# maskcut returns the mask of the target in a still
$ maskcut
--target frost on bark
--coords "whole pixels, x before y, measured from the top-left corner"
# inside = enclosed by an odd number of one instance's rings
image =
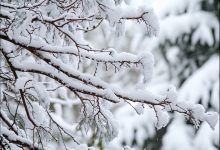
[[[173,111],[178,112],[186,116],[197,129],[201,121],[206,121],[213,130],[218,120],[218,114],[214,112],[206,112],[203,106],[198,104],[194,104],[188,101],[178,101],[175,87],[171,86],[167,90],[166,95],[157,95],[145,89],[145,85],[151,80],[154,67],[154,59],[151,53],[147,52],[143,52],[138,55],[134,55],[130,53],[117,53],[117,49],[112,48],[106,49],[96,49],[89,42],[84,39],[83,34],[96,29],[103,21],[107,22],[112,29],[115,29],[115,48],[118,48],[119,40],[125,35],[125,26],[126,20],[133,20],[146,25],[146,32],[153,35],[158,36],[159,28],[158,20],[152,8],[141,6],[136,9],[131,8],[127,9],[123,9],[120,5],[123,1],[97,0],[32,0],[28,1],[12,0],[2,0],[0,5],[1,7],[0,35],[1,41],[1,70],[0,74],[1,80],[1,109],[0,117],[2,121],[1,128],[1,146],[5,148],[18,149],[25,146],[29,149],[48,149],[47,144],[51,139],[58,141],[53,134],[51,124],[57,127],[61,136],[68,135],[77,145],[71,149],[88,149],[88,145],[80,143],[74,135],[63,127],[62,119],[56,114],[50,111],[50,104],[52,100],[52,93],[61,87],[66,87],[76,98],[71,101],[80,101],[82,106],[80,112],[81,118],[78,124],[77,128],[86,132],[92,130],[95,134],[96,138],[100,139],[105,143],[111,142],[118,135],[119,129],[118,124],[109,110],[105,107],[105,103],[128,103],[139,114],[143,114],[144,107],[149,107],[154,110],[156,119],[155,126],[159,129],[165,126],[169,120],[168,112]],[[133,90],[126,91],[103,81],[97,74],[105,69],[107,72],[109,65],[115,69],[115,73],[124,68],[129,68],[133,66],[140,70],[143,76],[143,83],[136,85]],[[94,69],[94,74],[88,74],[83,71],[83,66],[92,63],[97,65]],[[66,149],[65,141],[62,137],[61,139]],[[127,4],[131,2],[125,1]],[[53,103],[61,103],[56,101]]]

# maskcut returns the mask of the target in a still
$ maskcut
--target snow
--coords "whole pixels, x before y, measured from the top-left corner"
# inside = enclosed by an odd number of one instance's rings
[[[132,0],[124,0],[124,2],[128,5],[130,5]]]
[[[136,110],[139,115],[142,115],[144,112],[144,105],[140,103],[138,103],[135,107]]]
[[[116,28],[114,40],[114,47],[117,49],[119,46],[121,42],[121,38],[125,35],[125,28],[126,30],[125,25],[126,21],[124,20],[120,21],[120,22],[116,24]]]
[[[5,127],[1,125],[1,134],[7,136],[7,138],[13,141],[20,141],[29,145],[32,146],[33,144],[31,140],[26,138],[20,137],[22,136],[18,136],[12,131],[10,131]],[[35,146],[37,147],[37,143],[36,145],[34,143],[34,147]]]
[[[8,11],[3,9],[1,9],[1,12],[2,16],[5,16],[12,20],[13,20],[14,16]]]
[[[205,109],[202,105],[198,104],[196,104],[192,109],[192,113],[193,117],[194,117],[200,120],[203,120],[205,118],[200,118],[202,114],[206,113],[205,112]]]
[[[110,145],[119,146],[117,149],[121,149],[119,143],[122,143],[124,140],[128,145],[132,145],[132,141],[134,137],[138,143],[142,143],[144,142],[143,139],[150,137],[152,137],[155,133],[156,132],[155,129],[154,124],[146,123],[147,122],[154,122],[155,118],[155,114],[153,110],[148,107],[145,107],[145,113],[142,115],[137,115],[136,111],[132,109],[132,107],[124,105],[117,110],[115,114],[116,118],[119,122],[120,127],[120,131],[118,137],[110,143]],[[136,129],[136,134],[134,133],[134,129]],[[146,128],[147,130],[147,131],[145,130]]]
[[[153,9],[154,8],[150,8],[144,5],[141,5],[143,6],[139,6],[137,9],[130,7],[126,8],[123,14],[122,18],[133,18],[131,17],[136,18],[141,17],[141,18],[146,25],[147,31],[150,35],[158,36],[159,30],[159,24],[158,19]]]
[[[144,20],[145,20],[149,23],[150,27],[148,28],[154,28],[152,29],[148,29],[150,33],[151,34],[155,35],[157,37],[159,33],[159,24],[158,19],[155,14],[153,8],[150,8],[148,11],[148,13],[143,15]]]
[[[215,101],[218,99],[219,99],[219,82],[215,82],[213,85],[212,91],[211,100],[210,102],[213,107],[215,108],[215,110],[219,111],[219,101]]]
[[[169,125],[167,133],[165,134],[162,140],[162,150],[169,150],[178,148],[178,150],[193,150],[193,148],[190,143],[191,143],[191,137],[193,136],[189,134],[192,133],[193,133],[193,128],[192,128],[189,126],[185,126],[184,123],[184,118],[179,115],[177,116],[179,117],[175,117],[176,119],[171,123],[173,124]]]
[[[220,69],[219,68],[219,57],[215,55],[211,57],[210,57],[208,61],[199,69],[193,73],[182,86],[180,90],[179,89],[179,94],[180,100],[187,100],[196,103],[200,100],[198,99],[202,99],[202,104],[205,106],[209,105],[208,104],[208,99],[205,95],[209,94],[208,92],[211,88],[211,84],[207,84],[213,81],[216,82],[220,81],[219,80],[219,73],[216,74],[216,70]],[[220,87],[216,86],[216,90]],[[200,89],[198,90],[193,90],[194,89]],[[191,92],[192,90],[194,91],[193,93]],[[200,94],[201,93],[203,94]]]
[[[185,34],[190,34],[194,28],[196,30],[192,34],[191,42],[195,44],[199,42],[211,46],[219,39],[219,32],[215,33],[215,39],[212,35],[212,31],[218,31],[219,21],[212,14],[200,11],[196,5],[201,1],[197,0],[189,4],[190,0],[177,2],[172,0],[166,1],[171,8],[162,9],[160,17],[165,18],[160,21],[162,25],[160,28],[158,18],[156,15],[158,10],[154,11],[151,7],[143,6],[135,7],[131,5],[131,0],[123,0],[113,1],[101,0],[97,1],[93,0],[88,0],[78,1],[69,5],[69,2],[59,3],[55,1],[51,3],[42,0],[37,3],[29,2],[25,5],[19,1],[17,3],[9,4],[2,3],[3,7],[1,14],[7,16],[12,23],[8,28],[6,32],[1,31],[0,36],[8,41],[3,40],[1,50],[9,60],[18,77],[13,84],[4,85],[24,92],[27,112],[30,116],[25,118],[25,127],[29,129],[33,128],[30,118],[36,124],[35,128],[41,127],[49,128],[49,118],[46,111],[48,111],[50,103],[54,103],[54,108],[55,112],[50,113],[52,117],[63,129],[67,129],[67,133],[73,134],[79,137],[79,134],[74,134],[78,124],[70,122],[74,106],[82,102],[81,115],[81,119],[78,127],[83,129],[87,133],[89,129],[96,134],[96,138],[102,139],[104,145],[112,141],[117,137],[122,141],[122,134],[126,135],[125,139],[126,143],[132,144],[131,136],[137,138],[137,144],[143,144],[143,138],[152,138],[155,133],[155,128],[152,122],[155,122],[156,129],[160,129],[168,124],[169,120],[169,115],[167,111],[174,111],[185,114],[198,129],[200,121],[206,121],[213,130],[218,122],[219,114],[210,110],[206,111],[209,101],[209,92],[213,87],[212,99],[218,98],[219,87],[216,83],[220,81],[216,73],[219,56],[213,56],[189,78],[184,82],[179,95],[174,86],[169,86],[163,94],[157,94],[145,89],[147,84],[152,80],[154,68],[154,58],[152,54],[146,51],[142,52],[137,55],[126,52],[120,52],[119,48],[121,39],[126,33],[125,21],[130,20],[135,20],[143,24],[148,33],[158,36],[160,30],[160,35],[159,40],[151,40],[149,43],[150,50],[164,43],[168,38],[172,44],[180,37]],[[123,72],[128,67],[132,66],[141,71],[143,81],[131,89],[127,90],[112,85],[100,78],[99,74],[103,73],[103,69],[106,65],[115,68],[115,72]],[[189,136],[193,136],[193,131],[184,124],[184,117],[180,120],[175,118],[168,128],[168,132],[163,139],[163,142],[167,143],[162,149],[166,150],[173,149],[181,145],[181,149],[191,149],[190,140]],[[78,27],[83,29],[90,28],[96,23],[103,20],[101,27],[106,35],[106,39],[112,35],[105,30],[110,30],[115,31],[114,46],[105,45],[103,50],[97,50],[88,42],[84,36],[84,31],[78,30]],[[127,102],[136,107],[131,114],[121,112],[117,112],[122,124],[118,123],[109,110],[102,105],[106,101],[122,105]],[[11,140],[18,140],[33,145],[31,138],[35,135],[29,130],[26,138],[16,135],[3,126],[3,134],[7,134]],[[178,54],[181,50],[174,46],[170,53],[167,53],[167,57],[170,62],[174,63]],[[84,71],[84,63],[90,68],[96,64],[96,73],[93,75]],[[94,149],[89,147],[85,144],[81,144],[77,146],[72,146],[77,150]],[[136,39],[133,43],[133,52],[137,53],[140,51],[138,47],[139,44]],[[65,90],[61,88],[53,92],[53,90],[47,91],[61,85],[65,86]],[[140,124],[134,113],[142,114]],[[165,87],[168,83],[158,84],[158,89]],[[196,136],[195,145],[200,148],[197,143],[202,140]],[[217,102],[213,100],[211,102],[218,110]],[[128,76],[125,71],[123,79],[129,80]],[[140,39],[146,35],[134,34]],[[184,72],[185,77],[190,74],[190,70]],[[125,129],[119,134],[119,126]],[[120,3],[127,4],[126,7],[120,7]],[[6,26],[6,22],[2,20],[1,25]],[[203,105],[196,104],[201,99]],[[132,150],[127,145],[123,149]],[[167,75],[164,75],[161,80],[167,79]],[[171,16],[166,19],[165,14],[170,14]],[[172,141],[167,140],[173,137],[177,137]],[[184,13],[186,7],[189,13]],[[138,129],[134,134],[133,128]],[[82,143],[88,139],[81,139]],[[213,137],[210,131],[209,138]],[[5,117],[9,114],[2,113]],[[206,145],[210,146],[210,142],[207,142]],[[43,62],[36,60],[41,58]],[[65,9],[60,7],[64,7],[70,5]],[[186,61],[181,65],[186,65]],[[152,109],[147,109],[147,105]],[[133,117],[131,122],[130,115]],[[183,68],[177,68],[178,71]],[[40,2],[44,2],[42,6]],[[8,44],[11,42],[15,44]],[[176,128],[177,125],[180,129]]]
[[[20,89],[24,91],[25,85],[27,82],[28,81],[30,80],[26,77],[21,77],[17,79],[15,83],[15,87],[19,90]]]
[[[50,100],[49,96],[47,92],[44,88],[43,85],[38,84],[34,84],[34,87],[39,99],[40,103],[44,108],[48,109],[49,108]]]
[[[183,37],[186,42],[190,39],[190,35],[192,32],[191,41],[193,46],[197,42],[209,46],[205,50],[198,48],[200,47],[192,48],[194,54],[213,50],[219,45],[215,43],[214,38],[219,39],[219,21],[212,11],[201,11],[201,0],[190,1],[186,0],[174,1],[176,0],[161,1],[157,0],[156,3],[159,7],[153,6],[156,14],[160,17],[160,33],[158,38],[148,38],[145,34],[141,33],[144,29],[139,26],[136,28],[136,24],[127,29],[127,34],[133,36],[133,38],[126,41],[132,41],[135,46],[131,49],[135,52],[138,50],[146,50],[154,52],[156,65],[153,80],[146,86],[149,90],[164,94],[174,103],[187,109],[188,108],[193,110],[194,117],[204,120],[209,113],[205,113],[204,108],[208,111],[219,111],[219,57],[215,54],[206,57],[209,59],[203,64],[201,68],[193,64],[194,58],[200,58],[193,55],[193,58],[182,57],[180,56],[187,53],[184,51],[184,43],[180,42],[182,37]],[[208,123],[206,122],[202,123],[196,133],[194,129],[185,122],[185,118],[175,114],[169,126],[169,130],[164,135],[162,149],[166,150],[175,149],[189,150],[200,149],[218,149],[212,145],[217,141],[219,142],[218,121],[216,125],[216,119],[211,119],[215,114],[217,119],[218,117],[216,113],[210,118],[216,126],[214,131],[210,130],[210,125],[213,126],[212,122]],[[134,134],[127,131],[133,131],[138,128],[137,132],[147,132],[144,128],[147,118],[148,118],[155,114],[142,115],[146,117],[137,119],[131,113],[135,113],[132,108],[128,109],[131,106],[127,106],[127,110],[120,109],[122,115],[117,116],[124,119],[121,121],[122,131],[127,137],[121,137],[119,143],[126,142],[126,144],[131,144],[133,138],[141,140],[150,138],[140,134],[140,138],[136,138],[138,133]],[[173,83],[177,88],[178,94],[175,89],[164,92],[168,89],[170,89],[169,84]],[[130,116],[129,127],[125,126],[129,123],[124,121],[125,115]],[[185,81],[184,81],[182,86],[178,89],[182,81],[181,80],[180,76],[184,76]],[[137,144],[137,146],[142,148],[143,144]],[[194,104],[202,102],[200,103],[204,106]],[[139,126],[134,123],[141,122]],[[190,68],[185,66],[190,63]],[[195,142],[196,137],[200,139]],[[205,53],[199,56],[204,57]],[[167,55],[164,58],[160,55]],[[164,108],[169,111],[169,107]],[[146,121],[142,123],[142,119]],[[176,68],[170,68],[174,66]],[[213,134],[209,134],[210,131]],[[184,59],[183,61],[179,59]]]
[[[212,140],[214,141],[218,141],[218,142],[214,144],[218,145],[219,143],[219,132],[216,130],[219,130],[219,128],[214,131],[210,130],[210,126],[209,128],[208,124],[202,124],[197,134],[193,140],[193,143],[195,147],[195,149],[202,149],[217,150],[217,148],[213,145]],[[206,140],[209,139],[211,140]]]
[[[81,144],[74,149],[78,150],[88,150],[87,144]]]
[[[161,27],[160,28],[160,35],[159,40],[157,39],[151,40],[155,42],[153,45],[160,43],[164,43],[166,39],[168,39],[173,43],[176,39],[184,34],[188,34],[192,31],[191,30],[196,28],[196,29],[192,36],[192,43],[195,43],[199,41],[203,44],[206,43],[211,46],[212,44],[213,46],[214,40],[212,34],[211,35],[212,31],[211,29],[215,29],[215,33],[220,31],[219,30],[218,25],[219,24],[217,18],[211,14],[206,12],[194,12],[193,15],[189,13],[183,14],[179,16],[170,16],[160,20]],[[219,35],[215,35],[216,40],[220,39],[219,38]],[[202,17],[204,19],[199,19]],[[199,26],[198,27],[198,28],[195,27]],[[178,29],[181,28],[181,30]]]
[[[49,96],[45,89],[44,90],[43,84],[42,86],[39,82],[38,84],[35,79],[25,76],[22,76],[18,78],[15,83],[15,86],[17,90],[21,89],[23,91],[29,88],[34,88],[37,94],[36,94],[30,90],[28,90],[28,93],[33,95],[34,96],[39,98],[40,103],[44,108],[48,109],[49,105]]]
[[[128,146],[124,146],[123,150],[134,150],[136,149],[131,148]]]
[[[38,124],[43,126],[46,127],[50,124],[49,123],[47,115],[45,111],[37,102],[33,102],[32,104],[33,110],[34,114],[33,112],[33,117],[37,122]]]
[[[178,98],[178,94],[176,90],[176,89],[177,88],[172,85],[170,85],[166,93],[167,97],[171,103],[172,102],[174,105],[175,103],[175,102]]]
[[[118,6],[114,8],[114,11],[111,10],[107,10],[108,14],[108,16],[109,22],[111,27],[114,27],[116,22],[118,22],[120,18],[122,18],[123,11],[121,7],[122,6]]]
[[[201,23],[195,32],[192,37],[192,42],[193,44],[197,44],[197,42],[200,42],[202,45],[207,44],[210,46],[212,46],[214,44],[214,40],[212,35],[212,31],[207,28],[207,25],[203,25],[205,24],[203,22],[202,25]]]
[[[157,121],[155,123],[155,127],[156,125],[157,129],[161,129],[161,128],[166,126],[169,120],[169,116],[167,112],[166,111],[162,111],[163,108],[159,107],[161,106],[157,106],[156,105],[155,110]]]
[[[207,122],[214,131],[217,123],[218,123],[219,115],[217,112],[207,112],[204,117],[204,120],[208,121]]]

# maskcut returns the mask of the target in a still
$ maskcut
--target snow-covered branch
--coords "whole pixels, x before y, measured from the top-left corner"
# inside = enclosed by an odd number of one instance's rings
[[[113,140],[119,134],[118,125],[112,114],[102,103],[110,102],[114,104],[119,103],[129,103],[138,114],[143,114],[144,107],[148,106],[155,111],[156,121],[155,126],[159,129],[167,125],[169,120],[168,113],[170,111],[178,112],[184,115],[198,128],[201,121],[206,121],[213,130],[218,120],[218,114],[214,112],[205,112],[203,105],[193,104],[187,101],[178,101],[176,89],[172,86],[168,89],[166,95],[157,95],[145,89],[145,85],[151,80],[154,67],[154,59],[152,54],[148,52],[143,52],[138,55],[123,52],[118,54],[114,48],[104,49],[97,49],[84,39],[83,34],[96,29],[104,22],[108,22],[110,27],[115,30],[115,41],[119,40],[125,33],[125,20],[132,20],[145,23],[148,33],[158,36],[159,24],[153,9],[142,6],[137,9],[132,8],[124,10],[115,1],[95,0],[77,0],[73,1],[65,0],[40,0],[35,2],[31,1],[20,3],[16,1],[1,2],[2,9],[0,14],[1,22],[0,37],[2,41],[0,51],[5,63],[1,66],[2,91],[3,99],[2,108],[0,116],[4,123],[2,126],[3,132],[2,136],[9,147],[22,147],[45,149],[48,141],[52,139],[57,140],[52,133],[51,123],[57,127],[65,148],[67,149],[64,138],[64,134],[70,137],[77,145],[81,146],[72,133],[65,130],[61,123],[56,121],[54,113],[50,111],[50,103],[51,93],[56,92],[59,87],[64,87],[70,91],[76,97],[71,101],[79,100],[82,105],[80,112],[81,118],[77,129],[88,131],[91,128],[97,138],[102,140],[107,143]],[[115,73],[132,66],[141,71],[143,78],[143,83],[136,85],[133,90],[126,91],[110,84],[101,79],[97,75],[104,67],[107,72],[109,67],[113,67]],[[82,66],[89,61],[90,67],[94,67],[94,74],[85,73]],[[51,82],[46,83],[47,79]],[[137,103],[136,107],[132,106]]]

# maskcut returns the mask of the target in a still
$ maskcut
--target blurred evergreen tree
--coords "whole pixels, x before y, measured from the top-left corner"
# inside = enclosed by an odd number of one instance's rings
[[[179,90],[181,100],[187,100],[203,104],[206,109],[215,111],[219,111],[219,65],[217,59],[219,60],[219,15],[220,1],[216,0],[181,0],[177,1],[173,0],[163,1],[159,0],[154,3],[163,7],[158,8],[157,16],[159,14],[161,30],[158,38],[152,38],[143,32],[142,35],[135,35],[133,40],[136,44],[136,49],[140,49],[144,47],[153,52],[156,58],[155,74],[156,78],[151,85],[155,86],[156,82],[166,79],[168,84],[174,84]],[[174,134],[177,127],[171,125],[177,123],[178,118],[173,113],[173,118],[170,119],[170,124],[156,132],[153,136],[147,136],[143,137],[144,142],[137,142],[141,139],[137,133],[139,129],[142,133],[144,131],[135,126],[131,127],[134,131],[131,143],[126,142],[125,138],[120,139],[123,145],[131,145],[137,149],[156,150],[166,150],[175,149],[180,150],[184,149],[191,150],[200,150],[202,147],[211,150],[217,150],[219,147],[219,135],[218,131],[207,131],[207,133],[203,132],[199,129],[198,131],[194,130],[188,130],[188,126],[193,129],[189,122],[182,122],[182,124],[177,131],[185,130],[194,132],[183,135],[180,135],[183,141],[178,142],[183,145],[185,142],[185,147],[178,148],[178,143],[174,142],[180,137],[174,137],[168,143],[169,134]],[[201,143],[201,135],[208,135],[203,139],[207,141],[199,145],[199,140]],[[147,134],[151,133],[143,126]],[[146,111],[144,116],[149,117]],[[198,88],[201,84],[205,87]],[[158,84],[158,88],[162,85]],[[200,81],[195,81],[196,78]],[[213,71],[215,75],[212,76]],[[130,29],[128,32],[132,32]],[[137,40],[139,37],[139,43]],[[206,126],[203,123],[202,126]]]
[[[182,26],[179,26],[178,30],[186,30],[183,28],[191,28],[187,32],[183,32],[176,36],[175,40],[171,37],[167,36],[163,41],[165,42],[159,42],[159,49],[162,55],[163,60],[164,59],[169,70],[169,79],[178,83],[173,83],[179,88],[181,88],[185,81],[191,76],[200,68],[210,59],[212,55],[219,55],[219,16],[220,1],[216,0],[197,0],[197,2],[193,1],[188,1],[187,0],[188,4],[186,4],[183,12],[179,12],[175,14],[171,14],[167,13],[162,20],[168,19],[172,17],[178,21],[179,18],[189,17],[190,22],[191,20],[192,22],[197,13],[204,13],[204,14],[214,18],[216,20],[212,20],[209,18],[205,18],[206,16],[199,18],[195,18],[201,20],[197,23],[195,19],[195,22],[183,24]],[[149,139],[145,140],[143,147],[148,150],[156,150],[163,149],[162,138],[166,134],[168,126],[165,127],[160,130],[162,131],[156,132],[155,136]],[[214,109],[212,104],[210,103],[212,95],[212,86],[209,91],[208,105],[206,109]],[[169,53],[172,53],[171,51],[177,51],[178,52],[174,52],[176,58],[172,58],[172,54],[169,59]],[[217,150],[220,146],[213,143]],[[201,97],[198,103],[203,103]],[[211,33],[211,37],[204,32]],[[218,21],[218,26],[216,26],[215,21]],[[191,123],[186,122],[187,126]],[[189,25],[188,27],[184,27],[185,25]],[[177,30],[172,32],[178,32]],[[212,39],[206,39],[210,37]],[[196,36],[199,34],[198,38]],[[217,73],[220,72],[216,70]],[[161,26],[163,25],[161,22]],[[193,11],[192,6],[194,9]],[[205,33],[198,33],[203,32]],[[214,86],[214,84],[211,85]]]

